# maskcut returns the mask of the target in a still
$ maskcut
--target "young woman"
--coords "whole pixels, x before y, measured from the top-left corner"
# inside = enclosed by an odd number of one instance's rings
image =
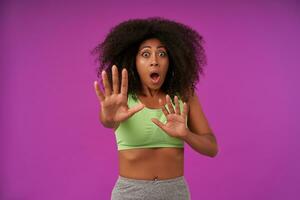
[[[114,129],[118,148],[119,162],[119,177],[112,191],[112,200],[151,199],[191,199],[188,185],[184,177],[184,141],[200,154],[212,157],[216,156],[218,149],[216,139],[203,112],[201,105],[195,91],[195,85],[199,79],[199,74],[203,74],[203,68],[206,64],[206,58],[203,46],[203,38],[195,30],[181,23],[161,18],[132,19],[121,23],[112,29],[103,42],[96,47],[93,52],[100,62],[98,76],[102,78],[103,87],[102,91],[96,80],[94,84],[95,90],[100,102],[100,120],[103,126]]]

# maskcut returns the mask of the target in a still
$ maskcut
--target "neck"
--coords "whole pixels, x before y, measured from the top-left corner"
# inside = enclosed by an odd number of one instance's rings
[[[154,90],[147,87],[144,87],[143,90],[142,95],[148,97],[156,97],[160,95],[161,94],[161,90],[160,89]]]

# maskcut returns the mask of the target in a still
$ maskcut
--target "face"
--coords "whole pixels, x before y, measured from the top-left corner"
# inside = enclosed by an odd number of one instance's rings
[[[150,39],[143,41],[139,47],[138,52],[136,56],[136,63],[137,71],[141,80],[144,89],[159,90],[163,83],[165,79],[168,70],[169,64],[169,60],[166,48],[158,39],[152,38],[154,39]]]

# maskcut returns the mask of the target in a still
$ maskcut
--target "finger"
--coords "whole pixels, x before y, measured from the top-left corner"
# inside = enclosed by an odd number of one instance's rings
[[[170,113],[174,114],[175,112],[173,106],[171,102],[171,99],[169,95],[166,95],[166,99],[168,108]]]
[[[175,113],[179,115],[180,115],[180,110],[178,98],[177,96],[174,97],[175,105]]]
[[[104,69],[102,72],[103,85],[104,85],[105,92],[105,96],[107,96],[111,95],[111,89],[108,79],[107,74]]]
[[[164,112],[164,114],[166,118],[169,113],[167,109],[165,108],[165,104],[164,106],[161,99],[159,99],[159,104],[161,107],[163,114]]]
[[[122,70],[122,74],[121,89],[121,94],[123,95],[127,95],[128,85],[128,77],[127,70],[125,68]]]
[[[183,106],[183,110],[182,115],[184,118],[185,119],[186,119],[188,111],[188,106],[186,102],[184,102]]]
[[[132,116],[133,115],[144,108],[144,104],[140,104],[142,103],[138,104],[138,105],[133,107],[128,110],[129,116]]]
[[[94,85],[95,91],[97,96],[100,101],[104,101],[105,97],[100,89],[97,81],[94,81]]]
[[[113,88],[113,92],[114,94],[118,94],[119,92],[119,80],[118,73],[118,69],[116,65],[113,65],[112,68],[112,74]]]
[[[165,129],[165,125],[157,119],[155,118],[153,118],[150,120],[163,130],[166,131]]]

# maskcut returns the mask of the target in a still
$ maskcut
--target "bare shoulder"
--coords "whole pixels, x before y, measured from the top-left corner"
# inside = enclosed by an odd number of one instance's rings
[[[187,102],[189,110],[188,117],[188,128],[193,132],[200,135],[203,134],[209,134],[207,133],[213,134],[213,132],[206,117],[202,107],[201,103],[197,94],[196,91],[194,92],[189,96],[189,100]]]

